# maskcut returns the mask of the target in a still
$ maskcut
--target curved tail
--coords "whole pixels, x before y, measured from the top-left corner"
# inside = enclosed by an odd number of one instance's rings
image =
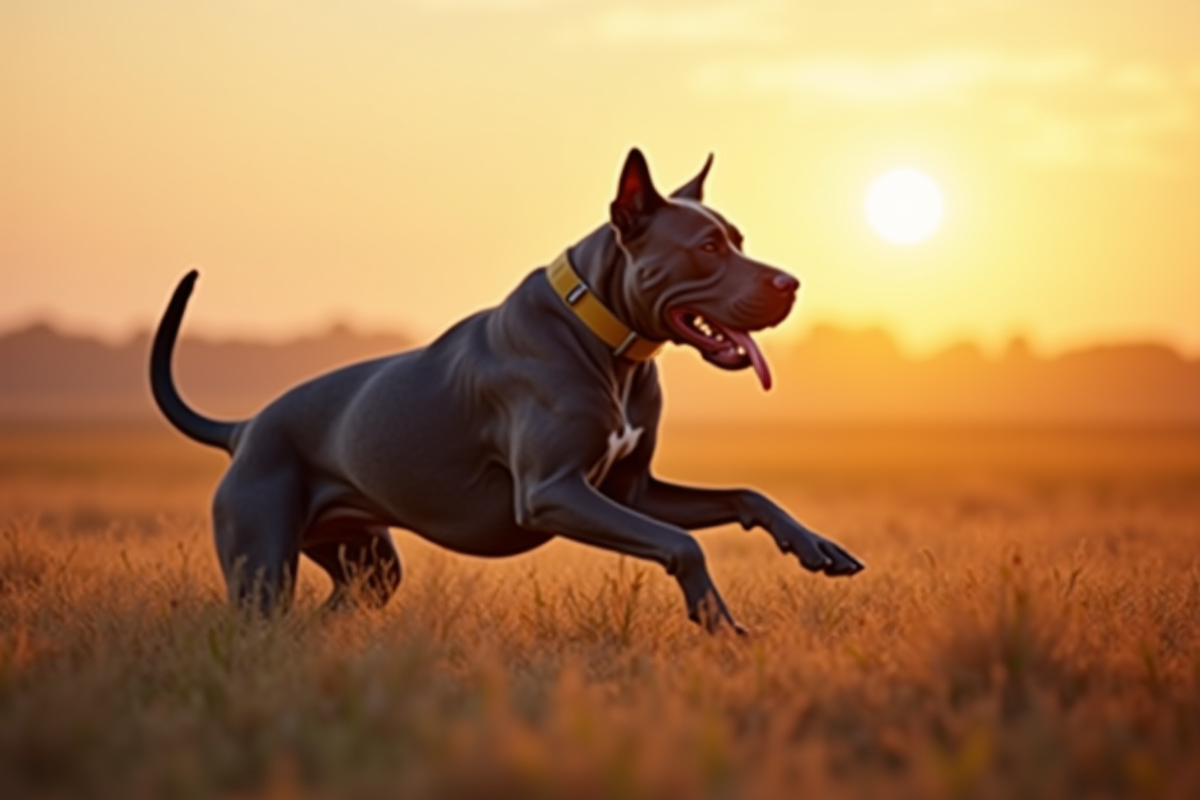
[[[150,380],[153,396],[160,410],[175,427],[189,437],[202,443],[232,452],[234,439],[239,423],[213,420],[202,416],[186,405],[174,385],[171,370],[172,354],[186,307],[198,275],[197,270],[190,270],[179,283],[173,294],[155,335],[150,358]]]

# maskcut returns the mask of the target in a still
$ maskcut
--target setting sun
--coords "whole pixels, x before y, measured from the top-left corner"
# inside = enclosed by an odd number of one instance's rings
[[[926,173],[910,168],[896,168],[881,175],[869,186],[864,205],[865,214],[872,229],[884,239],[895,244],[912,244],[926,239],[936,231],[942,220],[944,212],[943,196],[937,184]]]

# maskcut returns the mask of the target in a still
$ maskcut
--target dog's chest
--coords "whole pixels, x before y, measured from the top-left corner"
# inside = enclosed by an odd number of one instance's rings
[[[630,418],[640,421],[644,419],[644,413],[639,411],[641,404],[640,399],[636,394],[637,374],[633,371],[629,371],[620,377],[613,389],[612,397],[613,401],[607,421],[608,431],[605,450],[588,471],[587,478],[593,486],[599,487],[617,462],[630,456],[639,446],[644,430],[643,426],[631,424]]]
[[[594,485],[600,485],[616,462],[628,456],[636,449],[643,431],[643,427],[633,427],[625,420],[622,428],[609,433],[607,443],[607,450],[599,461],[593,466],[588,475],[589,481]]]

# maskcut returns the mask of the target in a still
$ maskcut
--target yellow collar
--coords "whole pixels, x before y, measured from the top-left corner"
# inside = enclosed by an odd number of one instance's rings
[[[576,272],[570,262],[568,255],[565,250],[547,270],[547,277],[557,294],[592,333],[613,349],[613,355],[637,361],[653,360],[665,343],[645,338],[619,320],[595,295]]]

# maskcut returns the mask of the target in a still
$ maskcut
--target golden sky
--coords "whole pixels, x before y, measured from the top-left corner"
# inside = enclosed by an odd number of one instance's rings
[[[203,272],[188,324],[193,332],[282,336],[341,320],[429,337],[466,313],[498,302],[517,281],[603,220],[623,157],[631,144],[643,147],[662,190],[683,182],[715,151],[707,198],[744,229],[749,253],[789,269],[804,280],[801,305],[775,339],[798,335],[813,323],[889,324],[909,347],[922,352],[964,335],[995,346],[1019,331],[1048,351],[1095,340],[1154,336],[1200,353],[1200,0],[735,0],[630,3],[575,0],[91,1],[0,0],[0,330],[46,315],[76,330],[127,333],[156,319],[176,279],[191,265]],[[892,246],[870,232],[861,207],[870,179],[900,164],[920,168],[939,183],[947,201],[943,228],[921,245]]]

